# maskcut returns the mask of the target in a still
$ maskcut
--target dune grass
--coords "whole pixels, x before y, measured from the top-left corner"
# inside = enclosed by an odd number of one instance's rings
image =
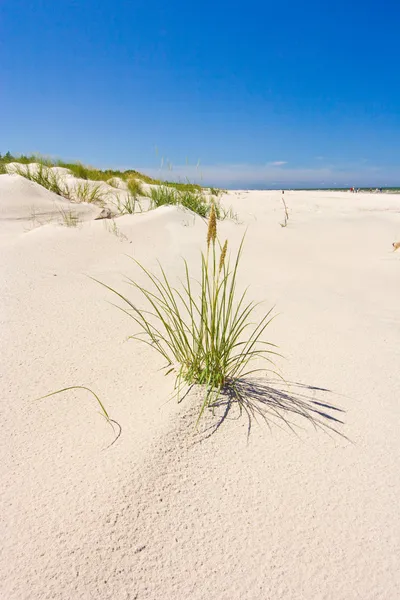
[[[151,203],[151,208],[157,208],[164,205],[174,205],[178,204],[178,195],[175,189],[167,186],[158,186],[150,188],[149,196]]]
[[[40,185],[46,189],[62,197],[72,201],[103,204],[104,196],[100,185],[94,185],[88,182],[80,182],[70,188],[67,184],[64,176],[55,170],[40,162],[32,165],[23,163],[16,166],[14,172]]]
[[[220,188],[211,187],[210,190],[210,194],[213,196],[218,197],[218,196],[223,194],[223,190],[219,189]]]
[[[41,155],[37,153],[29,155],[23,155],[25,154],[17,155],[13,155],[8,151],[3,157],[0,153],[0,160],[3,164],[7,164],[12,162],[16,162],[27,165],[33,163],[40,163],[46,166],[54,166],[54,161],[48,157]]]
[[[202,192],[197,190],[194,191],[186,190],[181,192],[179,198],[179,203],[184,207],[189,209],[204,218],[208,215],[211,209],[211,204],[206,199],[206,198]]]
[[[23,155],[25,154],[13,155],[9,152],[0,156],[0,167],[9,163],[19,163],[24,165],[28,165],[32,163],[38,163],[48,167],[52,167],[56,166],[68,169],[75,177],[82,179],[96,181],[106,181],[114,177],[119,177],[123,179],[134,177],[148,183],[160,183],[159,181],[135,170],[129,169],[124,171],[111,169],[99,169],[84,165],[80,161],[72,162],[68,162],[58,159],[56,159],[38,154]]]
[[[77,178],[87,180],[92,180],[97,181],[103,179],[99,176],[99,172],[95,169],[91,169],[85,166],[81,162],[73,163],[66,163],[60,160],[56,161],[56,166],[62,167],[67,169]]]
[[[221,205],[218,205],[219,213],[219,219],[222,220],[230,220],[236,223],[240,223],[238,215],[233,209],[231,206],[227,208]]]
[[[104,405],[101,401],[97,394],[89,388],[85,386],[79,385],[74,386],[69,386],[59,390],[52,392],[40,397],[35,400],[38,401],[51,397],[58,394],[67,392],[73,390],[84,390],[90,393],[95,399],[100,409],[100,414],[105,418],[108,423],[112,424],[112,419],[110,419],[109,415]]]
[[[138,198],[138,196],[144,196],[145,194],[142,182],[136,178],[132,177],[131,177],[126,180],[127,186],[127,188],[129,192],[134,198]]]
[[[162,186],[152,187],[149,194],[152,208],[157,208],[164,205],[178,205],[188,209],[202,217],[206,218],[210,213],[213,204],[217,219],[222,218],[222,210],[218,204],[210,202],[200,189],[196,188],[192,190],[188,188],[179,191],[174,187],[163,185]]]
[[[104,205],[104,199],[105,195],[102,189],[101,184],[94,184],[87,181],[83,182],[80,182],[75,186],[70,194],[73,199],[78,202],[95,203],[100,205]]]
[[[22,163],[21,165],[17,165],[15,169],[15,173],[20,175],[31,181],[32,181],[40,185],[46,189],[58,195],[67,199],[71,199],[71,194],[63,176],[42,163],[37,163],[33,165],[26,163]]]
[[[141,182],[135,178],[130,178],[126,181],[127,185],[127,190],[115,194],[115,199],[114,203],[119,214],[123,215],[128,214],[134,214],[138,212],[142,212],[142,206],[139,197],[146,195]]]
[[[128,190],[128,192],[120,194],[115,194],[115,202],[113,202],[115,205],[119,214],[122,215],[130,214],[134,214],[138,212],[142,212],[142,206],[138,198],[131,194]]]
[[[176,189],[177,191],[184,192],[200,192],[203,188],[198,184],[191,183],[190,181],[182,182],[175,182],[163,181],[159,180],[159,185],[162,185]]]
[[[66,209],[60,208],[59,211],[62,218],[62,224],[67,227],[72,228],[77,227],[80,222],[81,222],[78,214],[70,209]]]
[[[285,228],[287,226],[289,218],[289,214],[288,210],[283,194],[282,195],[282,201],[284,209],[284,219],[283,223],[280,223],[281,227]]]
[[[112,187],[116,189],[121,189],[119,182],[119,178],[115,177],[112,177],[106,181],[107,184]]]
[[[67,162],[42,156],[38,154],[14,156],[8,152],[3,156],[0,155],[0,173],[7,173],[7,163],[17,163],[15,172],[41,185],[47,189],[71,201],[95,203],[103,205],[106,200],[106,194],[101,187],[101,181],[117,189],[118,185],[114,178],[119,178],[127,185],[127,195],[123,197],[117,193],[115,204],[121,214],[132,214],[142,209],[138,197],[147,195],[150,199],[150,205],[152,209],[165,205],[177,205],[185,207],[204,218],[209,215],[211,208],[211,203],[207,196],[213,196],[217,219],[233,218],[230,212],[219,205],[216,198],[223,192],[216,188],[205,188],[189,181],[183,182],[174,182],[157,180],[131,169],[123,171],[109,169],[103,170],[83,165],[81,162]],[[70,174],[83,181],[71,186],[66,184],[65,176],[51,167],[61,167],[68,170]],[[150,191],[146,193],[143,188],[143,183],[153,184]],[[90,185],[92,181],[100,183],[97,185]]]
[[[183,388],[197,384],[204,386],[205,392],[199,414],[198,421],[206,407],[211,407],[225,389],[236,395],[240,403],[240,380],[256,372],[270,370],[255,364],[260,361],[263,365],[271,363],[270,354],[277,354],[271,349],[274,345],[261,339],[265,330],[273,318],[270,310],[255,324],[255,310],[258,304],[246,301],[246,291],[237,297],[237,274],[243,247],[243,238],[232,266],[228,254],[228,240],[221,246],[217,239],[217,222],[215,209],[212,204],[207,234],[207,249],[201,256],[201,280],[196,284],[190,275],[188,263],[184,260],[185,276],[180,288],[172,286],[163,268],[159,264],[159,274],[153,274],[137,261],[132,259],[147,280],[149,286],[145,287],[132,279],[127,280],[139,293],[147,306],[140,308],[127,297],[101,282],[108,289],[119,297],[127,307],[121,309],[135,322],[139,330],[132,338],[146,344],[159,353],[165,361],[166,374],[175,373],[175,394],[180,401]]]

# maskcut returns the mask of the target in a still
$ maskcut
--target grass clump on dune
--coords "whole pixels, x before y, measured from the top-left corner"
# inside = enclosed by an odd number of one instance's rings
[[[106,181],[114,177],[119,177],[123,179],[134,177],[148,183],[160,183],[159,181],[135,170],[129,169],[124,171],[111,169],[102,170],[93,167],[87,166],[78,161],[74,162],[67,162],[59,159],[55,159],[38,154],[24,155],[14,155],[8,152],[3,157],[0,153],[0,166],[15,162],[25,165],[33,163],[39,163],[48,167],[61,167],[69,170],[71,174],[78,178],[93,181]]]
[[[139,196],[144,196],[145,194],[142,182],[135,178],[132,178],[132,177],[127,179],[126,184],[127,182],[127,188],[130,194],[135,198]]]
[[[199,419],[206,407],[212,406],[224,390],[234,394],[240,402],[241,393],[240,380],[258,371],[267,371],[266,366],[255,365],[258,361],[270,363],[271,344],[260,339],[271,320],[270,310],[255,325],[254,321],[257,304],[246,300],[246,291],[237,296],[237,275],[243,246],[242,242],[232,265],[228,256],[228,240],[221,246],[217,239],[216,212],[212,205],[208,227],[206,252],[201,254],[201,280],[193,283],[188,264],[184,260],[185,276],[180,288],[172,286],[163,268],[159,264],[159,274],[153,274],[137,261],[133,259],[147,281],[147,286],[140,285],[137,281],[129,279],[130,284],[139,291],[146,307],[139,307],[128,298],[107,285],[102,284],[122,299],[127,307],[123,311],[134,320],[139,330],[132,338],[146,344],[159,353],[165,361],[166,374],[175,372],[175,392],[180,400],[182,387],[199,384],[205,387],[204,399],[200,408]]]
[[[199,215],[204,218],[208,215],[211,209],[211,204],[207,201],[205,197],[201,192],[195,191],[193,192],[188,190],[181,193],[179,199],[181,205]]]
[[[207,196],[214,196],[214,204],[216,213],[218,219],[232,218],[230,212],[222,207],[215,198],[222,192],[216,188],[207,189],[190,181],[182,182],[175,182],[163,181],[149,177],[135,170],[129,169],[124,171],[108,169],[104,170],[86,166],[80,162],[67,162],[46,157],[37,154],[13,156],[9,151],[4,156],[0,156],[0,173],[15,172],[35,182],[49,190],[67,199],[77,202],[88,202],[103,205],[107,195],[105,188],[101,187],[103,182],[116,189],[127,189],[127,194],[122,200],[120,194],[116,194],[115,201],[111,200],[122,214],[132,214],[141,208],[138,198],[147,195],[150,199],[150,205],[152,209],[167,205],[177,205],[185,207],[204,218],[209,215],[211,208],[211,203]],[[82,181],[73,185],[66,184],[66,173],[51,167],[60,167],[67,170],[69,174]],[[143,183],[151,184],[150,192],[144,192]],[[99,182],[95,186],[89,182]],[[7,167],[10,163],[15,163],[11,166]]]
[[[101,184],[92,184],[87,181],[76,184],[74,188],[72,194],[74,200],[78,202],[94,203],[102,205],[104,202],[104,194],[101,187]]]
[[[24,164],[17,165],[12,171],[40,185],[46,189],[64,198],[77,202],[97,203],[102,205],[104,196],[100,185],[95,185],[91,184],[87,181],[78,183],[73,187],[70,188],[65,181],[65,177],[56,170],[51,168],[40,162],[33,164]]]
[[[116,202],[114,203],[116,206],[119,214],[123,215],[130,214],[134,214],[138,212],[142,212],[142,207],[139,199],[135,196],[128,192],[122,195],[118,194],[116,196]]]
[[[65,182],[63,176],[42,163],[28,164],[23,163],[23,164],[16,166],[14,172],[19,175],[23,176],[23,177],[40,185],[46,189],[64,198],[71,199],[71,195],[68,187]]]
[[[179,191],[174,187],[163,185],[162,186],[152,187],[149,194],[152,208],[157,208],[164,205],[178,205],[188,209],[204,218],[209,215],[213,204],[209,202],[204,194],[200,191],[196,189],[192,190],[188,188],[182,191]],[[214,209],[218,220],[221,216],[221,210],[219,205],[214,204]]]
[[[178,204],[178,195],[175,189],[165,186],[159,186],[150,188],[149,196],[151,203],[151,208],[157,208],[161,206],[168,205],[174,205]]]
[[[63,209],[61,207],[59,211],[62,219],[62,224],[67,227],[71,228],[72,227],[77,227],[80,222],[79,215],[69,209]]]
[[[223,191],[221,189],[213,187],[211,187],[210,190],[210,194],[213,196],[218,197],[218,196],[223,194]]]
[[[184,182],[167,182],[169,181],[162,182],[160,181],[159,183],[168,187],[171,187],[181,192],[200,192],[203,188],[198,184],[191,183],[190,181]]]
[[[79,162],[75,163],[66,163],[60,160],[56,162],[56,166],[68,169],[71,173],[73,175],[77,178],[87,180],[93,180],[97,181],[99,179],[97,170],[88,168]]]
[[[142,206],[138,196],[146,196],[141,182],[134,178],[127,179],[127,188],[126,192],[118,193],[115,196],[115,201],[114,203],[118,211],[121,215],[130,214],[134,214],[137,212],[142,212]]]

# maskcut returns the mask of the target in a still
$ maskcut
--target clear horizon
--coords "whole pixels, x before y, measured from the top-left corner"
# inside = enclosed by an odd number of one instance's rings
[[[313,0],[302,4],[289,0],[280,4],[248,2],[245,11],[225,2],[191,6],[178,3],[113,1],[76,3],[65,0],[32,2],[21,0],[0,6],[2,92],[0,99],[2,119],[0,146],[2,153],[42,153],[103,168],[133,168],[157,177],[191,180],[229,188],[360,187],[391,187],[400,186],[400,81],[396,75],[400,58],[396,32],[400,21],[400,5],[392,2],[383,6],[371,1],[336,2],[334,7],[325,7]]]

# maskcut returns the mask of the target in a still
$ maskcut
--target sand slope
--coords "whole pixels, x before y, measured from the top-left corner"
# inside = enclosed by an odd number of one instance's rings
[[[54,200],[17,176],[0,176],[1,254],[0,258],[2,355],[1,378],[1,517],[2,551],[0,565],[1,597],[9,599],[139,599],[178,598],[231,600],[390,599],[400,596],[397,558],[400,554],[399,479],[400,252],[391,253],[391,243],[400,237],[400,196],[307,192],[285,193],[290,212],[289,226],[281,229],[282,211],[279,192],[233,192],[222,200],[235,208],[242,223],[222,222],[218,230],[235,248],[248,227],[239,284],[251,284],[250,295],[280,313],[267,334],[285,356],[278,364],[290,387],[268,380],[256,381],[255,397],[269,412],[284,402],[284,415],[296,429],[296,435],[270,414],[269,423],[250,423],[233,410],[211,437],[219,416],[207,415],[198,434],[193,427],[201,397],[195,389],[181,404],[168,400],[173,382],[159,370],[163,362],[149,349],[125,340],[134,330],[129,319],[107,302],[115,299],[87,275],[129,292],[122,275],[137,275],[129,254],[153,268],[159,258],[174,281],[182,274],[181,254],[195,267],[206,229],[202,220],[174,207],[117,219],[118,235],[111,233],[104,221],[85,220],[78,228],[65,228],[54,222],[28,231],[9,227],[9,221],[29,219],[29,208],[34,201],[48,211]],[[97,412],[96,402],[82,390],[34,403],[36,397],[66,385],[87,385],[99,394],[123,431],[113,446],[114,434]],[[335,427],[350,440],[314,427],[312,422],[291,413],[300,401],[308,416]]]
[[[35,228],[51,223],[63,223],[63,212],[73,213],[80,222],[85,220],[92,219],[99,214],[100,210],[98,206],[85,203],[72,203],[45,189],[41,186],[17,174],[11,175],[1,175],[0,180],[0,243],[9,234],[23,233]]]

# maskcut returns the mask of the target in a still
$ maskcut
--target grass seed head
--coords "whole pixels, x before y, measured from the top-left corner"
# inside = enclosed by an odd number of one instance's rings
[[[216,239],[217,233],[216,214],[214,204],[214,202],[211,207],[207,235],[207,246],[209,249],[209,247],[211,240],[214,244]]]
[[[226,256],[227,248],[228,244],[228,240],[225,240],[225,242],[221,252],[219,266],[219,271],[220,273],[224,265]]]

